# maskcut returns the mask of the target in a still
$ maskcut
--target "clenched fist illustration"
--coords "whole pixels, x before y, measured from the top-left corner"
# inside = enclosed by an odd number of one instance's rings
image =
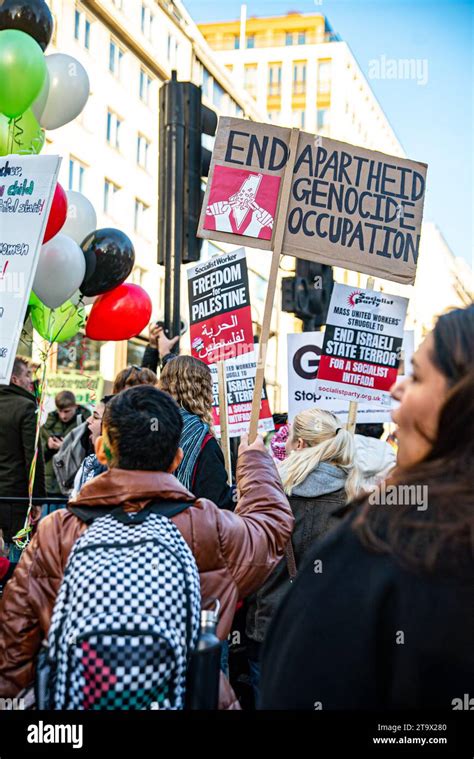
[[[219,201],[208,206],[206,210],[206,214],[214,217],[215,221],[216,230],[224,232],[232,232],[232,228],[230,220],[230,215],[232,208],[228,202],[224,201]]]

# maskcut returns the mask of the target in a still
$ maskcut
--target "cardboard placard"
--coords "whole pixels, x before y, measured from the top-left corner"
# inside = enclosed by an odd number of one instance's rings
[[[358,402],[373,400],[386,407],[390,405],[389,390],[396,380],[402,353],[402,344],[408,299],[386,293],[343,285],[335,283],[329,307],[322,351],[317,376],[319,392],[332,394],[342,400]]]
[[[306,409],[316,406],[333,413],[345,424],[348,420],[349,403],[326,392],[321,392],[318,385],[317,374],[321,355],[324,336],[322,332],[307,332],[288,335],[288,414],[290,423],[298,413]],[[358,404],[357,417],[357,423],[387,423],[391,421],[390,413],[398,404],[392,398],[390,408],[381,405],[376,401],[372,400]],[[402,379],[410,364],[414,349],[414,331],[404,331],[402,350],[403,354],[398,370],[397,381]]]
[[[225,362],[226,375],[228,414],[228,433],[230,438],[240,436],[248,432],[255,383],[257,351],[255,351]],[[273,420],[265,388],[263,388],[258,427],[259,434],[274,430]],[[213,392],[214,398],[213,409],[214,427],[217,437],[220,437],[219,395],[218,388],[218,372],[217,365],[213,363],[210,367],[213,378]]]
[[[57,180],[61,159],[57,156],[30,156],[10,155],[0,158],[0,371],[0,384],[9,384],[18,344],[21,334],[46,226]]]
[[[230,253],[219,255],[188,269],[188,286],[190,317],[190,334],[192,355],[209,365],[253,351],[254,347],[251,312],[247,266],[244,248]]]
[[[299,132],[289,203],[284,209],[279,203],[283,176],[289,156],[290,129],[223,116],[219,121],[207,187],[202,208],[198,231],[200,237],[272,251],[276,225],[273,220],[285,218],[285,226],[281,253],[324,263],[407,284],[414,282],[418,257],[426,180],[426,164],[373,151],[324,137]]]

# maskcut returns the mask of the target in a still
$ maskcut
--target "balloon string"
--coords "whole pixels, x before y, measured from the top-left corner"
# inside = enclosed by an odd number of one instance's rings
[[[20,125],[22,117],[21,116],[13,119],[13,143],[17,146],[21,148],[22,142],[21,137],[24,133],[24,129]]]
[[[47,382],[47,363],[53,343],[49,341],[46,351],[41,354],[42,367],[41,387],[37,415],[34,446],[34,452],[29,471],[28,490],[28,507],[23,528],[12,538],[13,543],[21,550],[25,550],[31,539],[32,533],[37,520],[32,517],[33,502],[32,502],[39,448],[40,430],[46,396]],[[48,334],[50,334],[52,327],[52,312],[50,312],[48,322]]]

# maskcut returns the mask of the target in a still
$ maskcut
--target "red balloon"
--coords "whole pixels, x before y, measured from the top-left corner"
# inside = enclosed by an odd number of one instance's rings
[[[43,244],[53,238],[62,228],[66,220],[68,207],[67,196],[59,181],[56,186],[45,232],[43,240]]]
[[[109,341],[126,340],[136,336],[146,327],[150,320],[152,311],[152,304],[148,293],[139,285],[124,283],[116,288],[99,296],[94,303],[87,321],[86,330],[86,336],[94,340]]]

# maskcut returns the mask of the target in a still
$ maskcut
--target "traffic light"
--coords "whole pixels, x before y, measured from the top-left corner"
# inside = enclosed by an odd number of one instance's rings
[[[201,88],[190,82],[178,82],[174,71],[171,79],[160,88],[159,161],[158,260],[158,264],[164,264],[166,258],[165,249],[170,244],[180,249],[180,264],[199,260],[202,242],[196,235],[202,200],[201,186],[203,177],[207,177],[212,153],[202,146],[202,134],[214,136],[217,128],[217,113],[203,105]],[[172,222],[175,230],[168,229]]]
[[[330,266],[297,258],[295,277],[290,277],[282,279],[282,310],[294,314],[303,321],[303,331],[311,331],[321,327],[326,323],[328,309],[334,283],[332,270]]]

